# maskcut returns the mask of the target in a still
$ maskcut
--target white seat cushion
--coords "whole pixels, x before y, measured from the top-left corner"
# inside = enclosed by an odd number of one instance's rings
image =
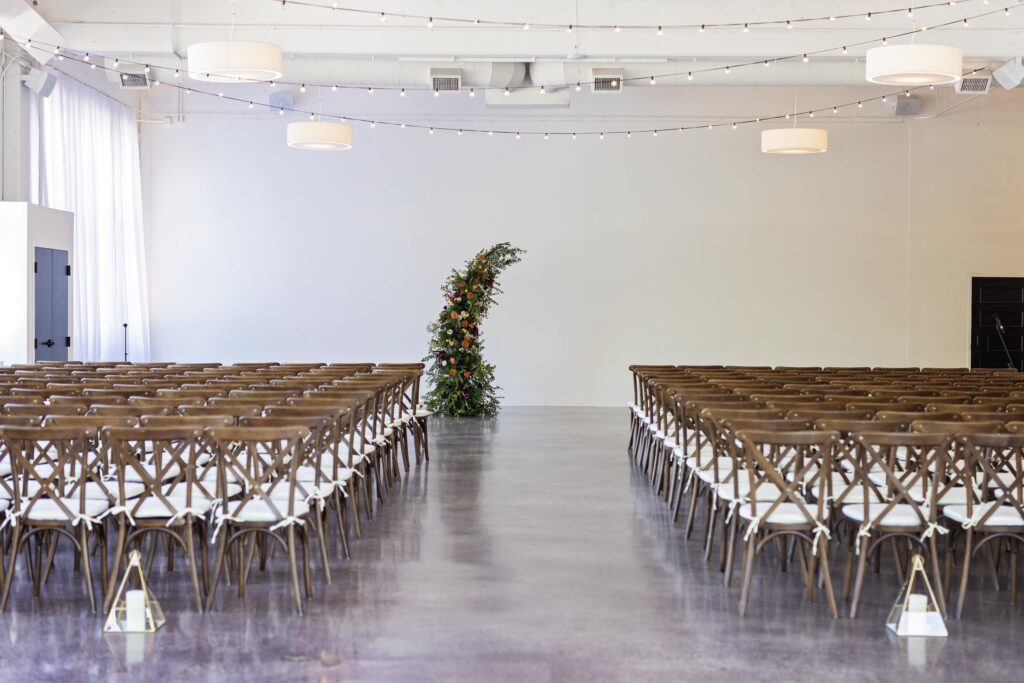
[[[249,501],[238,511],[237,505],[230,505],[228,512],[236,517],[238,521],[247,522],[257,522],[274,523],[281,521],[281,517],[271,509],[266,501],[261,499],[254,499]],[[294,515],[300,517],[309,513],[309,505],[303,501],[295,500],[294,505]],[[221,506],[214,517],[218,520],[223,516],[225,507]],[[281,515],[287,514],[286,505],[278,504],[277,507]]]
[[[176,485],[166,485],[162,487],[163,494],[168,495],[173,498],[185,498],[185,484],[181,483]],[[228,482],[226,485],[226,492],[228,499],[239,495],[242,491],[242,486],[234,482]],[[194,501],[200,497],[213,500],[210,495],[203,493],[203,490],[197,487],[193,487],[192,494]],[[208,484],[204,483],[203,486],[210,491],[214,498],[217,494],[214,484],[212,482]]]
[[[761,517],[760,523],[787,525],[792,524],[810,524],[807,517],[796,503],[782,503],[766,517]],[[738,513],[743,519],[751,520],[755,517],[750,503],[739,506]],[[765,515],[771,504],[761,502],[758,507],[758,515]],[[807,505],[808,512],[814,515],[816,508],[812,505]],[[824,513],[827,518],[829,511],[826,507]]]
[[[167,498],[167,503],[155,497],[149,497],[139,506],[138,510],[134,510],[134,506],[129,503],[128,507],[132,510],[132,516],[137,519],[142,518],[150,519],[157,518],[169,518],[179,511],[186,508],[186,498],[182,495]],[[212,506],[212,501],[206,497],[193,495],[191,507],[195,513],[202,514],[208,513]]]
[[[430,416],[431,414],[429,411],[421,409],[420,409],[415,412],[415,417],[420,418],[425,418]]]
[[[997,527],[1024,526],[1024,518],[1011,506],[999,506],[991,516],[986,519],[981,527]],[[943,515],[958,524],[962,524],[968,520],[966,505],[951,505],[943,508]],[[975,505],[973,509],[976,517],[981,518],[981,506]]]
[[[728,501],[734,500],[737,490],[740,499],[750,499],[750,479],[746,472],[738,472],[738,477],[735,484],[730,480],[719,487],[718,498]],[[771,482],[763,482],[757,488],[756,497],[757,501],[773,501],[781,496],[782,492],[777,485]]]
[[[108,495],[98,483],[94,482],[87,482],[85,485],[85,492],[86,498],[108,500]],[[142,483],[125,481],[125,495],[127,499],[136,498],[145,491],[145,487]],[[114,499],[118,501],[120,494],[120,490],[116,481],[105,482],[107,490]]]
[[[33,521],[46,521],[73,520],[58,505],[53,499],[43,499],[36,502],[28,512],[26,518]],[[109,507],[107,500],[87,499],[84,507],[86,516],[95,518]],[[65,499],[61,502],[73,513],[78,512],[80,503],[78,499]],[[27,502],[23,501],[23,505],[27,506]]]
[[[313,496],[314,489],[318,492],[320,497],[327,498],[334,492],[334,486],[330,481],[325,481],[314,487],[311,481],[303,484],[307,496]],[[281,485],[271,491],[270,498],[275,501],[287,501],[289,494],[289,490],[287,486]],[[301,489],[296,488],[296,501],[302,500],[304,496]]]
[[[912,528],[924,527],[927,522],[922,522],[912,506],[908,504],[897,504],[888,512],[880,518],[888,503],[870,503],[868,511],[869,521],[873,523],[877,521],[881,526],[896,526]],[[843,515],[854,522],[864,523],[864,504],[850,504],[843,506],[842,511]],[[921,511],[927,520],[927,511],[923,509]]]

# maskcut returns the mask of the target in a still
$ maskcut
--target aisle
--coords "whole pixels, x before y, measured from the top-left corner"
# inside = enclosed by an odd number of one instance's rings
[[[832,621],[823,605],[802,603],[798,578],[766,571],[754,579],[763,587],[746,620],[736,617],[736,591],[724,590],[717,570],[706,565],[696,543],[686,544],[647,484],[636,476],[625,453],[626,409],[507,409],[497,422],[464,421],[433,424],[431,464],[415,472],[353,547],[353,561],[334,560],[335,585],[317,588],[317,601],[303,618],[293,614],[282,572],[252,578],[244,603],[226,592],[212,615],[193,614],[182,583],[164,603],[172,622],[160,633],[129,642],[122,636],[102,637],[99,618],[85,615],[76,577],[64,567],[36,609],[25,593],[13,597],[10,612],[0,617],[0,660],[6,681],[51,662],[41,680],[208,681],[558,681],[645,680],[754,681],[807,680],[982,680],[1024,660],[1019,648],[1022,610],[1008,607],[1003,596],[970,607],[971,619],[951,624],[951,638],[910,646],[891,643],[882,625],[886,606],[865,603],[863,619]],[[158,588],[186,577],[158,572],[152,581]]]

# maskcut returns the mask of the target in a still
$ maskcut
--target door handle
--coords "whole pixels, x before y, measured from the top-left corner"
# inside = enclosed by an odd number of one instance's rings
[[[55,345],[55,342],[51,339],[44,342],[42,344],[43,346],[52,347]]]

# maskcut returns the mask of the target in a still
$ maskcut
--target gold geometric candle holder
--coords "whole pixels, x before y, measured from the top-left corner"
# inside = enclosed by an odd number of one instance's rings
[[[948,632],[925,569],[923,558],[919,553],[912,557],[911,570],[897,599],[886,621],[887,627],[898,636],[946,637]],[[914,588],[919,577],[927,593],[915,593]]]
[[[117,591],[116,596],[105,623],[104,631],[116,633],[153,633],[166,623],[164,612],[149,590],[141,564],[141,556],[138,550],[132,550],[129,556],[128,565]],[[136,573],[140,589],[125,591],[133,569]]]

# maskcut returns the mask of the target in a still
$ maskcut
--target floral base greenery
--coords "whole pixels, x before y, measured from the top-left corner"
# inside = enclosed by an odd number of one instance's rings
[[[498,279],[502,271],[521,260],[524,251],[504,242],[480,252],[460,270],[453,270],[442,287],[445,297],[445,305],[437,321],[427,327],[431,334],[430,353],[423,361],[432,363],[426,373],[431,388],[425,399],[426,408],[434,415],[454,417],[489,417],[497,414],[500,403],[499,388],[494,383],[494,366],[484,361],[481,324],[499,293]]]

